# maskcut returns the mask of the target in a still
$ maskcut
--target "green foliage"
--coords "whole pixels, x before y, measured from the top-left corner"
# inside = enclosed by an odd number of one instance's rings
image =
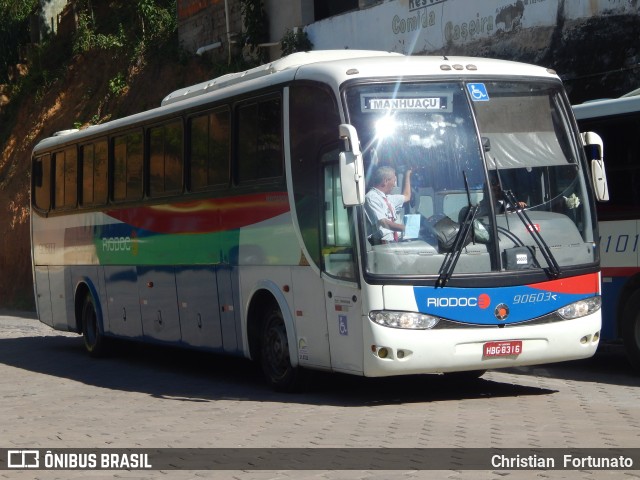
[[[257,55],[259,60],[267,60],[261,57],[267,55],[258,48],[258,44],[268,42],[268,19],[264,7],[263,0],[240,0],[240,6],[244,24],[244,31],[242,37],[243,44],[248,45],[251,53]]]
[[[126,44],[126,38],[123,27],[121,23],[117,32],[112,34],[96,33],[95,25],[91,16],[85,12],[78,14],[77,27],[73,44],[73,52],[76,54],[88,52],[94,49],[100,49],[105,50],[123,48]]]
[[[109,80],[108,84],[109,86],[109,92],[115,96],[119,96],[124,90],[127,86],[125,75],[123,73],[119,73],[117,76]]]
[[[313,44],[308,37],[307,32],[300,30],[294,33],[291,29],[287,31],[281,40],[281,49],[283,56],[298,52],[303,52],[312,50]]]
[[[87,14],[83,12],[77,16],[77,25],[73,47],[74,53],[79,53],[91,50],[94,45],[95,34],[92,28],[91,21],[91,17]]]
[[[156,0],[137,0],[137,6],[138,10],[137,14],[143,41],[151,42],[164,39],[177,29],[177,21],[175,12],[177,12],[176,1],[164,2]],[[168,4],[163,8],[160,4]]]
[[[177,30],[176,7],[176,0],[113,0],[104,11],[100,11],[88,1],[78,1],[78,28],[75,35],[73,49],[75,53],[82,53],[97,49],[107,50],[111,49],[128,52],[134,56],[151,46],[159,46],[174,38],[174,34]]]
[[[38,0],[0,0],[0,83],[4,83],[8,80],[7,73],[10,66],[17,64],[21,60],[18,56],[18,47],[29,42],[29,15],[34,11],[38,4]]]
[[[2,20],[26,19],[38,4],[38,0],[0,0],[0,12],[3,16]]]

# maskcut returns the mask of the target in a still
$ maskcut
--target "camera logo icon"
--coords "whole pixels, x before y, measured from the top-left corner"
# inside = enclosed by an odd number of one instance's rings
[[[7,455],[8,455],[7,464],[8,468],[17,469],[22,469],[39,468],[39,458],[40,452],[37,450],[8,450]]]

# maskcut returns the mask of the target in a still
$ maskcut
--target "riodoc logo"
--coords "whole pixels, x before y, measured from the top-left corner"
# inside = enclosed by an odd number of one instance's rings
[[[427,298],[427,307],[437,307],[441,308],[446,307],[477,307],[484,309],[490,305],[491,301],[489,295],[483,293],[476,297],[449,297]]]
[[[481,309],[485,309],[489,307],[491,303],[491,300],[488,294],[483,293],[478,296],[478,305]]]

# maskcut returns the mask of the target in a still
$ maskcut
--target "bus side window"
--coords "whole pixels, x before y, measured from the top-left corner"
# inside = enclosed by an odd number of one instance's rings
[[[325,194],[324,203],[324,229],[322,253],[324,270],[331,276],[351,280],[355,279],[355,267],[352,228],[350,213],[344,206],[342,199],[339,165],[335,163],[324,166],[324,190]]]
[[[113,143],[114,160],[113,173],[113,198],[115,201],[138,200],[142,198],[143,139],[142,133],[137,131],[125,135],[114,138]]]
[[[238,109],[238,179],[240,183],[280,177],[283,175],[282,133],[282,110],[280,97],[273,97],[241,105]]]
[[[226,107],[209,113],[192,118],[189,123],[190,129],[190,149],[191,147],[189,178],[190,178],[189,187],[192,191],[197,191],[228,184],[229,178],[230,128],[229,122],[230,118],[229,111]]]
[[[42,211],[49,211],[51,204],[51,155],[45,155],[36,159],[34,163],[34,171],[33,175],[34,189],[34,203],[37,208]]]
[[[95,143],[88,144],[81,147],[82,156],[81,183],[81,205],[85,206],[102,205],[106,204],[108,189],[108,149],[106,139]]]
[[[178,120],[149,129],[149,190],[150,196],[155,197],[181,192],[183,175],[183,134],[182,121]]]
[[[338,157],[337,151],[343,146],[336,138],[340,117],[336,101],[330,89],[326,86],[321,84],[301,83],[290,86],[290,110],[289,115],[291,154],[291,175],[295,204],[295,212],[302,237],[310,260],[320,268],[322,264],[321,243],[321,231],[325,213],[321,206],[324,202],[323,180],[321,173],[321,160],[336,161]],[[330,157],[326,152],[332,152]]]
[[[54,209],[72,208],[76,206],[77,200],[77,191],[78,183],[77,174],[78,170],[77,165],[77,154],[76,147],[74,146],[54,154],[55,186]]]

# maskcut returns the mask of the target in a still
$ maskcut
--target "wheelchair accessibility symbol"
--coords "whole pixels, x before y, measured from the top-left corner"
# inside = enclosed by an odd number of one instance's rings
[[[339,334],[344,336],[348,335],[348,331],[347,316],[345,315],[340,315],[338,316],[339,328]]]
[[[470,83],[466,85],[471,96],[474,101],[489,101],[489,96],[486,87],[483,83]]]

